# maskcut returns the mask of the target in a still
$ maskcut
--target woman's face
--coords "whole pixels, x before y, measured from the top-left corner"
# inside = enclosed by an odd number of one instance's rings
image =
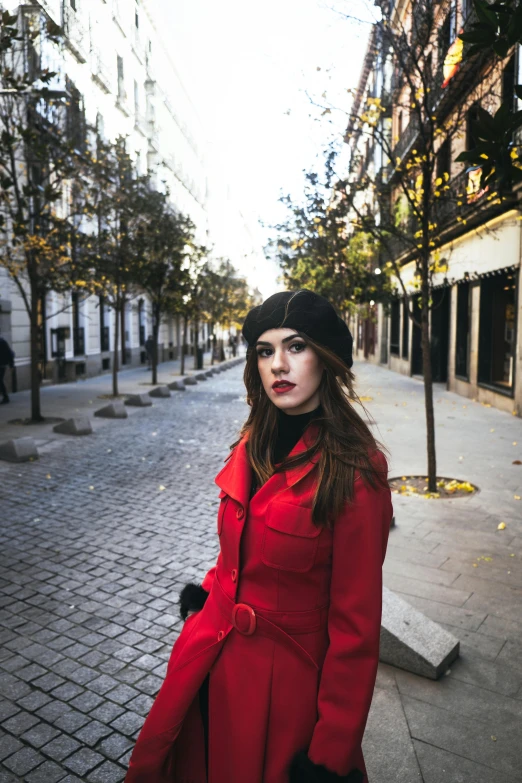
[[[284,328],[266,330],[256,342],[257,364],[263,387],[269,399],[279,408],[289,415],[296,415],[314,410],[319,404],[319,388],[324,366],[315,351],[292,329]]]

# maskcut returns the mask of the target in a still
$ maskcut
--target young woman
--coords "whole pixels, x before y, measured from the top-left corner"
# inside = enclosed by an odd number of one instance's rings
[[[220,488],[217,528],[221,553],[201,584],[185,585],[179,599],[185,624],[172,650],[165,680],[140,733],[131,758],[125,783],[368,783],[361,745],[377,674],[382,604],[382,570],[392,515],[391,495],[387,480],[387,462],[370,430],[353,406],[352,338],[346,325],[326,299],[308,290],[277,293],[248,313],[242,331],[248,345],[244,377],[250,414],[215,482]]]

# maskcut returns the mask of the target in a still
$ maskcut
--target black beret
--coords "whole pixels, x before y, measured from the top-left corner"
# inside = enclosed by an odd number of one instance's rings
[[[249,347],[253,347],[261,335],[267,330],[277,328],[292,328],[302,332],[318,343],[330,349],[350,368],[353,364],[352,349],[353,341],[352,336],[346,324],[326,298],[310,290],[301,289],[295,292],[287,291],[275,293],[259,305],[251,309],[246,316],[242,329],[242,333]]]

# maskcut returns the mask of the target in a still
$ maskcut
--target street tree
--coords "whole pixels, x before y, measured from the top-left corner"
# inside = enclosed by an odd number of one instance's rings
[[[352,231],[372,236],[381,248],[381,268],[393,273],[394,283],[402,294],[410,320],[420,329],[421,337],[427,432],[427,471],[429,492],[436,492],[436,459],[430,312],[434,306],[434,284],[448,281],[451,273],[449,251],[440,251],[464,227],[484,214],[493,215],[507,209],[507,204],[495,189],[482,189],[476,178],[465,169],[455,173],[455,154],[466,147],[466,128],[475,131],[478,106],[491,110],[502,102],[510,85],[495,61],[487,58],[462,62],[456,31],[455,4],[449,1],[436,4],[429,0],[419,0],[400,13],[396,5],[380,2],[382,15],[373,26],[367,60],[381,75],[382,91],[357,94],[351,111],[346,138],[352,152],[348,175],[341,173],[333,189],[348,206]],[[405,277],[404,266],[410,262],[414,264],[413,284]]]
[[[45,320],[55,314],[46,312],[45,301],[51,290],[62,294],[75,288],[81,292],[85,287],[80,249],[82,216],[84,208],[86,130],[78,94],[58,82],[57,74],[46,65],[46,57],[61,44],[61,30],[48,20],[39,8],[22,6],[16,16],[0,11],[0,263],[15,283],[27,312],[30,328],[31,386],[31,423],[43,421],[40,398],[40,364],[44,339]]]
[[[114,312],[113,356],[112,367],[112,396],[118,396],[118,380],[120,344],[120,333],[122,361],[125,361],[125,314],[126,304],[137,295],[139,278],[142,270],[138,239],[142,231],[142,211],[144,199],[148,197],[148,179],[137,176],[132,159],[126,147],[126,140],[120,136],[114,143],[105,141],[98,137],[95,153],[90,160],[87,204],[85,210],[88,221],[88,236],[84,246],[84,257],[88,259],[90,274],[89,284],[90,292],[101,296]]]
[[[351,205],[338,185],[339,179],[336,163],[339,152],[332,143],[324,152],[324,171],[320,173],[311,169],[305,175],[304,199],[301,204],[287,195],[280,200],[288,208],[290,215],[286,221],[275,226],[275,236],[270,244],[283,271],[283,280],[288,289],[307,288],[328,298],[345,317],[353,315],[363,303],[372,301],[385,301],[390,292],[386,276],[373,274],[379,255],[379,241],[369,232],[354,233],[349,223]]]
[[[195,226],[189,217],[175,211],[169,203],[168,194],[144,188],[142,192],[140,212],[140,222],[137,233],[137,243],[136,248],[139,260],[136,279],[136,283],[148,296],[152,313],[153,340],[152,383],[157,384],[158,346],[158,338],[161,321],[166,313],[179,310],[183,293],[188,282],[188,273],[184,262],[191,251],[194,236]]]

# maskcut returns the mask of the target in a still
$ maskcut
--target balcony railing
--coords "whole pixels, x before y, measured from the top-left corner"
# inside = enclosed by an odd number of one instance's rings
[[[81,63],[87,62],[87,32],[84,28],[76,11],[70,5],[62,4],[62,25],[65,36],[65,43],[72,52]]]
[[[111,89],[111,78],[110,71],[100,51],[94,49],[91,53],[92,78],[106,93],[110,93]]]
[[[419,134],[419,119],[417,114],[412,114],[408,125],[402,133],[398,141],[393,150],[393,162],[396,163],[396,158],[404,159],[413,148]]]

